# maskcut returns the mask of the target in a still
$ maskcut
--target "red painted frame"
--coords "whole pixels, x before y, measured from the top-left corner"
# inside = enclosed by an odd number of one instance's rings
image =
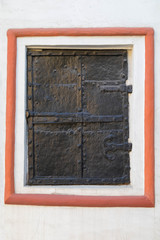
[[[5,169],[5,204],[11,204],[36,205],[57,206],[72,206],[95,207],[154,207],[154,32],[152,28],[88,28],[80,29],[73,29],[12,29],[8,30],[8,41],[7,84],[7,95],[6,118],[6,130]],[[145,188],[144,195],[140,196],[89,196],[67,195],[37,194],[19,194],[15,193],[14,180],[14,157],[15,135],[15,117],[16,95],[16,65],[17,43],[17,37],[32,37],[42,36],[46,37],[47,36],[145,36],[145,113],[145,154],[145,172],[144,170]]]

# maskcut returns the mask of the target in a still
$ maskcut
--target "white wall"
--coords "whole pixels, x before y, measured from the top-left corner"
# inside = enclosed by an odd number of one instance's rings
[[[114,240],[160,240],[160,188],[159,186],[160,178],[160,101],[159,97],[160,93],[160,73],[159,69],[160,63],[160,0],[92,0],[29,0],[0,0],[0,137],[0,219],[0,240],[48,240],[52,239],[59,240],[101,240],[105,239]],[[45,207],[4,205],[5,149],[5,122],[6,100],[7,40],[6,33],[9,28],[48,27],[54,28],[67,27],[146,27],[154,27],[155,33],[155,183],[156,201],[155,208],[87,208],[65,207]]]

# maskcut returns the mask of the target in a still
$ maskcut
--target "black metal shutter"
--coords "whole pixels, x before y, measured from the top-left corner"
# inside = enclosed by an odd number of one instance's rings
[[[55,185],[78,184],[128,184],[130,181],[130,172],[129,153],[132,145],[128,143],[129,133],[128,111],[129,113],[128,93],[132,93],[132,86],[126,86],[128,69],[127,58],[127,50],[64,50],[28,49],[27,55],[28,61],[28,88],[27,95],[28,97],[26,114],[28,123],[28,184],[51,184]]]

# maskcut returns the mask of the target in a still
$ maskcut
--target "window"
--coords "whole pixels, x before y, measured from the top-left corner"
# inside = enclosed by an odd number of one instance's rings
[[[154,58],[153,33],[153,29],[147,28],[101,28],[99,29],[12,29],[8,31],[8,51],[7,74],[7,96],[6,119],[6,153],[5,192],[5,204],[12,204],[43,205],[62,206],[75,206],[118,207],[122,206],[133,207],[154,207],[154,201],[154,119],[153,62]],[[88,185],[49,185],[43,184],[40,186],[27,185],[28,164],[28,145],[27,141],[28,125],[26,119],[26,113],[29,122],[33,118],[37,117],[39,122],[41,116],[35,116],[35,112],[30,111],[26,106],[27,92],[26,94],[27,76],[27,56],[26,51],[35,50],[43,50],[45,45],[49,49],[79,49],[99,50],[112,51],[128,52],[126,74],[128,68],[128,76],[122,89],[126,89],[126,91],[114,91],[117,93],[126,94],[129,101],[129,108],[126,108],[129,113],[129,121],[125,123],[129,125],[129,138],[126,143],[128,153],[131,149],[130,141],[133,145],[130,154],[130,170],[127,170],[129,175],[129,183],[120,184]],[[108,85],[102,88],[101,83],[95,90],[102,89],[102,94],[107,93],[112,89]],[[53,179],[56,177],[49,174],[48,178]],[[133,85],[133,93],[129,94],[132,90],[132,87],[127,85]],[[81,112],[77,112],[80,114],[85,111],[83,107]],[[80,123],[84,123],[84,115]],[[58,180],[62,177],[59,173]],[[88,127],[92,123],[87,123]],[[33,89],[32,85],[29,89]],[[113,90],[110,94],[114,94]],[[35,152],[33,150],[29,154]],[[28,97],[31,96],[29,92]]]
[[[129,152],[131,149],[131,145],[128,141],[129,134],[128,111],[128,92],[131,92],[131,86],[126,86],[127,75],[128,71],[126,50],[66,50],[62,49],[58,50],[52,49],[28,49],[27,53],[28,59],[28,107],[27,111],[28,127],[28,143],[29,175],[28,184],[50,184],[57,185],[78,184],[82,185],[87,184],[91,185],[100,184],[128,184],[130,181]]]

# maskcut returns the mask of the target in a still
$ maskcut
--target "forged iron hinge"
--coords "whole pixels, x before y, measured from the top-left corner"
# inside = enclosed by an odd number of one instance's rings
[[[126,86],[127,90],[128,93],[132,93],[133,91],[133,86],[132,85],[128,85]]]
[[[116,86],[104,85],[100,86],[100,90],[104,92],[123,92],[132,93],[132,89],[133,91],[132,86],[133,85],[129,85],[121,84],[123,85]]]
[[[120,85],[120,91],[123,92],[132,93],[133,89],[132,85]]]

